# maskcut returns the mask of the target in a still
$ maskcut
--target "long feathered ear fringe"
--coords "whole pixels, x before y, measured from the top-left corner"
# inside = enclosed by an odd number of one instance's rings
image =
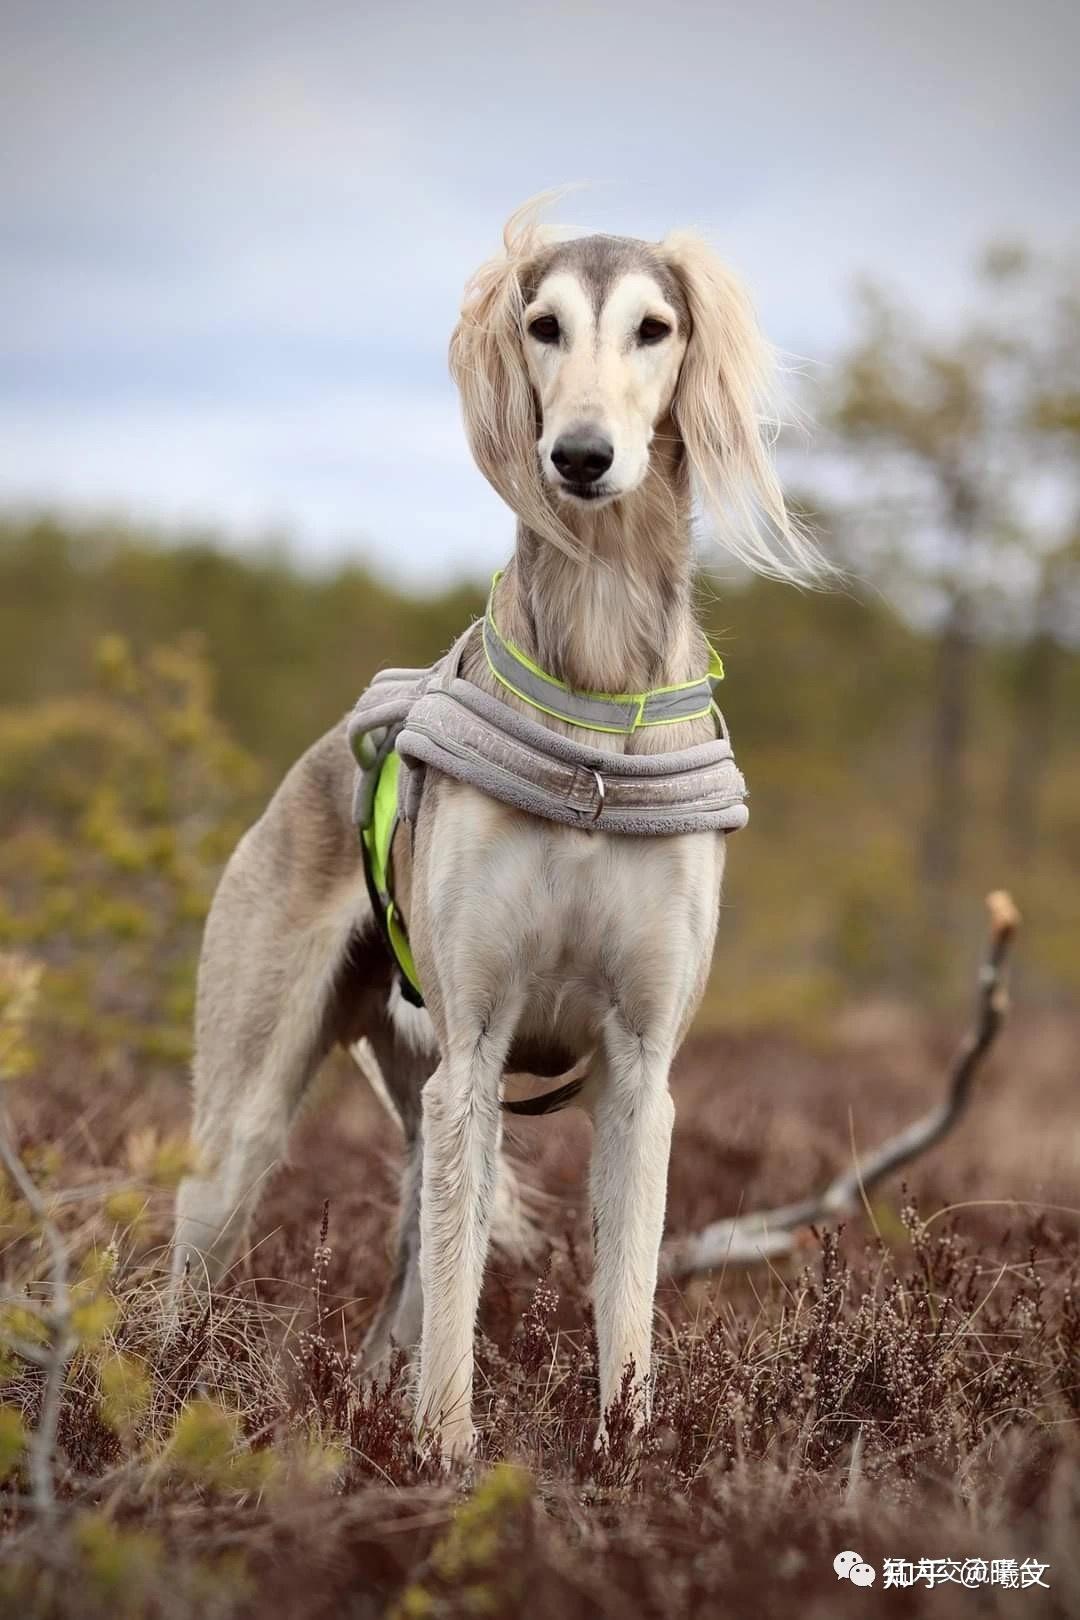
[[[460,394],[465,429],[475,461],[495,490],[530,529],[546,538],[573,557],[579,555],[579,544],[553,509],[540,472],[537,450],[537,409],[524,357],[522,273],[536,255],[555,235],[540,225],[537,216],[556,193],[533,198],[509,218],[503,232],[504,253],[482,265],[466,286],[460,318],[450,342],[449,367]]]
[[[692,330],[680,374],[673,408],[702,509],[731,553],[757,574],[791,583],[821,584],[836,573],[808,534],[787,509],[771,454],[778,426],[770,411],[774,370],[772,352],[762,336],[748,296],[739,280],[696,235],[676,232],[659,244],[661,253],[682,286],[690,310]]]

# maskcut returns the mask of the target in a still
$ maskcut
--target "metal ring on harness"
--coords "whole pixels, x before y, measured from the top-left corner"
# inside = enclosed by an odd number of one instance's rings
[[[604,781],[600,772],[594,769],[592,773],[596,784],[598,800],[597,807],[591,818],[593,824],[599,821],[605,805],[606,793]]]

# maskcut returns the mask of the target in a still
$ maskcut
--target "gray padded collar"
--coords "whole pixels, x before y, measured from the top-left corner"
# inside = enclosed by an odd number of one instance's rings
[[[354,709],[348,725],[349,744],[361,768],[356,811],[360,817],[368,798],[365,777],[389,731],[396,732],[396,748],[408,770],[401,772],[400,813],[415,819],[424,769],[434,768],[528,814],[572,826],[620,834],[665,836],[694,831],[733,831],[747,824],[746,788],[719,713],[715,711],[721,735],[706,744],[657,754],[611,754],[558,734],[478,688],[457,674],[471,626],[441,662],[426,670],[389,670],[377,675]]]

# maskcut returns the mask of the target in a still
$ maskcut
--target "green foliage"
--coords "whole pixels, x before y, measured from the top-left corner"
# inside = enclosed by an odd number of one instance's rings
[[[325,1439],[318,1432],[301,1430],[275,1446],[273,1466],[268,1467],[265,1483],[278,1499],[286,1502],[297,1494],[325,1494],[335,1491],[347,1468],[347,1453],[341,1445]]]
[[[212,685],[206,660],[192,637],[150,650],[138,661],[123,638],[113,634],[102,641],[91,687],[78,697],[51,697],[0,712],[0,818],[11,832],[0,851],[0,945],[46,965],[36,1017],[38,1027],[75,1031],[107,1062],[137,1054],[148,1061],[147,1070],[183,1065],[189,1054],[193,975],[201,926],[221,862],[252,812],[261,775],[250,758],[232,743],[212,711]],[[10,1026],[2,987],[13,978],[10,966],[0,973],[0,1029]]]
[[[130,1439],[136,1432],[150,1405],[152,1391],[150,1380],[143,1365],[133,1357],[117,1352],[108,1356],[99,1364],[98,1371],[101,1390],[101,1412],[106,1422],[124,1439]]]
[[[196,631],[214,677],[218,712],[245,747],[279,773],[347,709],[375,670],[389,664],[421,664],[443,651],[483,604],[484,591],[469,584],[426,599],[397,594],[362,566],[346,565],[326,574],[302,574],[286,556],[233,554],[205,534],[165,545],[142,533],[106,525],[72,528],[44,519],[0,523],[0,703],[15,704],[82,691],[96,658],[120,689],[150,653]]]
[[[254,1451],[246,1446],[237,1415],[208,1400],[198,1399],[189,1403],[179,1415],[166,1449],[165,1460],[169,1469],[180,1477],[212,1489],[242,1492],[259,1491],[269,1483],[277,1471],[278,1460],[271,1450]]]
[[[182,1071],[189,1057],[194,971],[201,925],[219,867],[283,770],[346,710],[377,666],[431,661],[482,606],[481,586],[425,599],[396,594],[356,567],[308,575],[282,557],[219,552],[206,538],[166,545],[127,530],[71,529],[46,521],[0,526],[0,723],[0,821],[12,831],[0,855],[0,949],[46,965],[37,1015],[19,1037],[29,1050],[57,1025],[85,1040],[108,1072],[136,1061],[144,1077]],[[1080,660],[1060,636],[1052,641],[1053,694],[1020,642],[986,639],[973,652],[967,819],[949,883],[965,902],[943,929],[926,927],[931,904],[919,852],[933,801],[930,739],[939,693],[934,638],[905,624],[872,593],[800,593],[762,582],[726,591],[704,580],[700,606],[729,671],[721,699],[751,791],[751,826],[732,841],[717,964],[704,1015],[727,1023],[814,1019],[852,994],[886,991],[949,1000],[965,990],[985,888],[1009,882],[1030,921],[1024,945],[1025,993],[1053,997],[1080,987],[1080,960],[1072,945],[1068,891],[1080,857],[1080,772],[1065,721],[1080,700]],[[1018,864],[1010,810],[1021,742],[1032,736],[1031,715],[1045,715],[1027,856]]]
[[[116,1317],[116,1307],[113,1301],[103,1294],[94,1294],[72,1308],[71,1323],[74,1334],[81,1345],[90,1347],[100,1342],[111,1327]]]
[[[26,1444],[26,1432],[21,1412],[15,1407],[5,1405],[0,1407],[0,1483],[8,1478],[20,1464]]]
[[[118,1227],[127,1230],[133,1230],[141,1226],[146,1214],[147,1201],[145,1193],[133,1188],[118,1190],[106,1196],[104,1207],[106,1217]]]
[[[512,1542],[530,1513],[535,1487],[533,1479],[524,1469],[502,1462],[487,1472],[455,1512],[448,1528],[433,1546],[426,1575],[406,1586],[392,1611],[393,1620],[433,1620],[440,1615],[464,1612],[471,1615],[496,1617],[507,1612],[521,1597],[522,1583],[512,1555]]]
[[[20,1077],[33,1069],[34,1053],[27,1031],[38,996],[41,974],[40,965],[14,953],[0,953],[0,1082]]]
[[[159,1536],[144,1530],[122,1530],[113,1523],[105,1512],[87,1512],[80,1515],[75,1525],[74,1536],[92,1597],[111,1614],[138,1615],[155,1584],[163,1557],[163,1548]]]

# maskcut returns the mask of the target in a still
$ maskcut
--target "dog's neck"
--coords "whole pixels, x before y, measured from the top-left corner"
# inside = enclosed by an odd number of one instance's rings
[[[691,544],[689,488],[680,466],[652,470],[636,492],[595,513],[580,507],[561,513],[581,552],[574,558],[519,524],[515,556],[499,584],[496,605],[499,628],[549,674],[579,689],[613,693],[644,690],[695,678],[703,669],[703,643],[693,615],[691,595]]]

